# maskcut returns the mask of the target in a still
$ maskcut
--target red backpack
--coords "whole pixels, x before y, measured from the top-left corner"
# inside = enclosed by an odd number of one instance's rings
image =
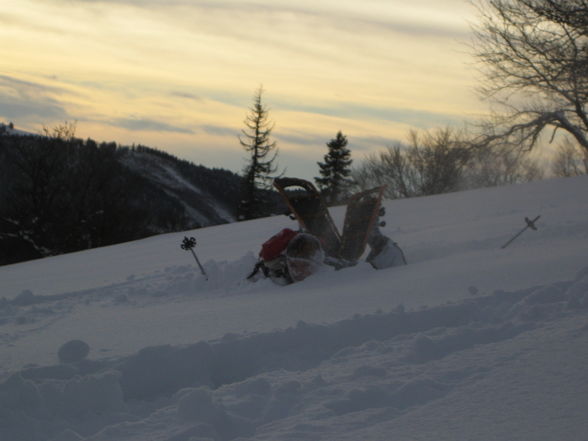
[[[259,257],[265,261],[269,261],[274,259],[278,257],[286,248],[291,239],[295,237],[299,233],[288,228],[285,228],[278,233],[273,236],[265,242],[263,244],[260,252]]]

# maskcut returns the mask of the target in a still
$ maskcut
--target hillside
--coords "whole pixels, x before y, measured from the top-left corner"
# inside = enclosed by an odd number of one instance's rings
[[[585,368],[588,363],[588,221],[587,176],[387,202],[387,225],[383,230],[403,247],[410,265],[376,272],[365,263],[338,272],[329,268],[300,283],[280,288],[267,280],[251,283],[244,280],[263,241],[283,227],[295,225],[284,215],[163,235],[129,243],[0,267],[0,410],[0,439],[13,441],[80,440],[96,441],[293,440],[375,440],[406,439],[426,441],[484,440],[584,440],[587,430],[588,383]],[[197,252],[210,276],[205,282],[190,255],[178,247],[185,234],[198,238]],[[499,248],[524,226],[524,217],[540,215],[539,231],[527,231],[506,249]],[[85,342],[61,349],[70,363],[58,363],[57,350],[70,339]],[[335,208],[333,215],[340,223],[343,212]]]
[[[209,168],[182,160],[164,152],[143,146],[124,147],[111,143],[97,143],[92,140],[71,139],[67,141],[53,137],[31,135],[2,125],[0,133],[0,265],[119,243],[163,233],[221,224],[235,221],[240,192],[241,177],[227,170]],[[282,210],[277,195],[268,192],[267,198],[276,202],[277,211]]]
[[[128,168],[164,191],[166,195],[175,200],[184,208],[185,216],[197,226],[209,226],[236,221],[236,210],[240,188],[240,177],[230,171],[219,169],[211,169],[181,160],[174,156],[155,149],[140,146],[130,150],[126,150],[120,161]]]

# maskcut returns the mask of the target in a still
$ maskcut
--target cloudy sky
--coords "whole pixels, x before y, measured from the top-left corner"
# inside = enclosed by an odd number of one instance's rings
[[[125,144],[140,143],[163,149],[197,163],[240,171],[246,159],[237,139],[255,90],[263,84],[265,101],[275,126],[273,134],[280,148],[280,165],[289,174],[308,178],[319,174],[316,164],[326,152],[325,143],[340,130],[348,136],[353,157],[358,161],[365,155],[405,138],[409,129],[456,125],[485,111],[475,93],[477,77],[468,43],[475,12],[467,0],[296,0],[4,0],[0,12],[0,122],[14,121],[16,127],[34,132],[67,121],[77,121],[77,136]]]

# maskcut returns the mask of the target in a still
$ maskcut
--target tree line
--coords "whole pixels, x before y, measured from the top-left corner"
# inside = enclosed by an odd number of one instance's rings
[[[120,146],[112,142],[98,143],[91,139],[83,140],[75,138],[75,126],[67,123],[50,130],[46,130],[43,136],[0,135],[0,264],[4,264],[124,242],[166,232],[185,230],[202,226],[201,221],[191,216],[187,207],[194,207],[209,219],[207,225],[225,222],[212,208],[220,203],[236,218],[241,179],[237,174],[223,169],[211,169],[178,159],[164,152],[144,146]],[[211,202],[181,188],[168,188],[150,177],[149,171],[143,170],[145,163],[169,163],[186,181],[210,195]]]
[[[522,182],[541,178],[547,170],[527,155],[542,143],[555,144],[550,172],[556,176],[571,176],[588,173],[588,0],[473,0],[478,9],[480,21],[474,28],[473,50],[482,74],[480,96],[493,102],[497,109],[490,117],[477,123],[467,131],[445,128],[409,132],[407,143],[397,143],[378,153],[370,155],[352,170],[347,138],[341,131],[327,143],[328,151],[323,162],[318,163],[320,175],[314,180],[330,205],[342,202],[351,190],[386,184],[389,199],[441,193],[463,189]],[[267,188],[267,182],[276,169],[277,148],[270,136],[273,127],[268,118],[268,109],[262,103],[262,88],[256,92],[241,144],[251,156],[244,174],[246,183],[242,203],[242,219],[258,216],[253,207],[263,207],[255,195],[257,188]]]

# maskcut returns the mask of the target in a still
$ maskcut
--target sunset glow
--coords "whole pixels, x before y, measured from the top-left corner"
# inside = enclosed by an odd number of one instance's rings
[[[406,137],[407,129],[459,125],[484,110],[475,93],[476,74],[468,47],[474,11],[466,0],[437,1],[429,0],[379,0],[299,1],[294,4],[283,0],[221,1],[175,0],[8,0],[0,11],[0,122],[13,121],[18,128],[34,132],[67,121],[77,121],[77,136],[124,144],[141,143],[167,151],[198,163],[240,171],[244,154],[236,140],[254,92],[260,84],[265,88],[264,100],[276,125],[273,134],[280,148],[280,166],[290,173],[310,177],[316,175],[316,163],[325,152],[325,143],[341,129],[348,137],[354,158],[360,159],[364,153],[375,151]]]

